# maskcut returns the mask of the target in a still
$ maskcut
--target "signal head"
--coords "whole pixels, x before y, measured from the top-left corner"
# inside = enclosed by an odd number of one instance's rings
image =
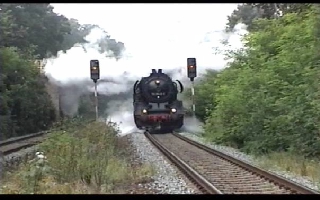
[[[96,82],[100,77],[99,62],[98,60],[90,60],[90,69],[91,79]]]
[[[188,79],[189,77],[192,82],[194,78],[197,77],[197,72],[196,67],[197,69],[196,62],[196,58],[187,58],[187,71]]]

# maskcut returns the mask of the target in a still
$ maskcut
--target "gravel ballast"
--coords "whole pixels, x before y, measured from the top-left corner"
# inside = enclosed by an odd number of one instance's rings
[[[17,168],[20,164],[35,157],[35,154],[37,150],[37,148],[36,146],[32,146],[32,147],[27,148],[11,154],[4,156],[5,155],[0,155],[0,184],[1,186],[2,179],[4,174],[6,170],[13,170]]]
[[[220,145],[218,145],[206,142],[203,138],[191,133],[183,132],[179,133],[179,134],[195,141],[226,154],[253,165],[258,166],[259,166],[258,162],[253,158],[255,157],[246,154],[238,150],[233,148]],[[320,191],[320,189],[318,186],[320,183],[315,183],[308,179],[300,176],[298,176],[289,172],[283,171],[275,167],[275,169],[264,169],[283,177],[284,177],[288,179],[304,186],[315,190]]]
[[[155,148],[142,133],[131,133],[133,134],[127,135],[130,142],[134,150],[134,153],[137,157],[142,163],[152,164],[156,172],[156,174],[152,177],[153,181],[149,183],[139,184],[140,187],[156,190],[158,194],[200,194],[199,190],[174,166],[163,156],[159,150]]]

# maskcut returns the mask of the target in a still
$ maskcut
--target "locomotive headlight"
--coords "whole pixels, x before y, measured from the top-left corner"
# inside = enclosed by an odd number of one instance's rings
[[[143,108],[142,113],[146,114],[148,112],[146,111],[148,110],[144,109]]]
[[[174,108],[172,108],[171,111],[173,113],[175,113],[177,110]]]
[[[155,84],[160,84],[160,81],[158,80],[154,81],[157,83]]]

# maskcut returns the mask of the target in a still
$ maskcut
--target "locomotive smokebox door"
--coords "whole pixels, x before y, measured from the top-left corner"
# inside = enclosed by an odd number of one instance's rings
[[[196,67],[197,69],[196,62],[196,58],[187,58],[187,71],[188,79],[189,77],[192,82],[194,78],[197,77],[197,72]]]
[[[98,60],[91,60],[90,63],[90,71],[91,79],[96,82],[100,77],[99,62]]]

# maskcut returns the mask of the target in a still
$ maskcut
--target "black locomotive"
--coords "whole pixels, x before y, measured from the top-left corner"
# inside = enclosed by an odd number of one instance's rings
[[[158,69],[158,71],[152,68],[152,73],[147,77],[142,77],[140,81],[136,81],[134,85],[133,92],[134,120],[137,128],[141,130],[150,130],[148,131],[158,130],[168,132],[182,127],[184,119],[184,113],[182,101],[177,99],[178,89],[178,83],[180,87],[180,93],[183,92],[183,87],[182,83],[178,80],[175,82],[166,74],[162,72],[162,69]]]

